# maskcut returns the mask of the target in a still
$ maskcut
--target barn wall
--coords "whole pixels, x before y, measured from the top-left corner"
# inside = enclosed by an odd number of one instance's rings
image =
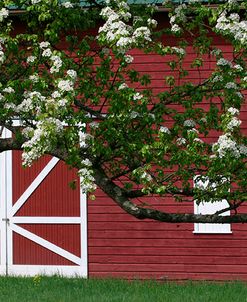
[[[229,280],[236,279],[247,280],[247,225],[232,225],[232,234],[193,234],[194,224],[168,224],[149,220],[139,221],[125,213],[110,200],[102,191],[98,189],[96,201],[88,200],[88,242],[89,264],[89,277],[106,277],[104,276],[135,278],[155,278],[165,280],[203,279],[210,280]],[[138,52],[134,52],[135,57],[134,62],[135,67],[138,71],[150,73],[152,80],[152,87],[155,93],[164,88],[164,77],[170,74],[166,64],[166,59],[155,55],[145,55]],[[206,78],[215,64],[215,57],[205,56],[206,63],[200,73],[201,79],[199,79],[198,72],[190,66],[195,56],[191,47],[186,50],[188,54],[185,65],[189,70],[189,74],[186,80],[196,83]],[[151,197],[146,201],[152,205],[157,205],[165,211],[172,212],[193,211],[193,202],[185,204],[179,204],[170,199],[162,199]],[[231,50],[222,40],[216,39],[215,45],[224,50],[226,58],[231,59]],[[241,116],[243,129],[247,129],[247,106],[244,104]],[[215,136],[213,132],[208,140],[215,141]],[[247,210],[247,206],[243,206],[242,211]]]
[[[98,190],[96,201],[88,200],[88,247],[89,277],[102,277],[106,276],[115,277],[140,278],[155,278],[167,280],[179,279],[214,280],[227,280],[236,279],[247,280],[247,224],[232,225],[232,234],[193,234],[194,224],[170,224],[148,220],[141,222],[125,213],[108,198],[102,191]],[[164,211],[181,211],[193,212],[193,204],[184,205],[175,203],[170,200],[158,200],[154,197],[149,200],[149,204],[166,204],[161,207]],[[246,205],[241,211],[247,210]]]
[[[140,221],[123,212],[111,199],[98,189],[96,193],[96,200],[88,200],[88,263],[89,277],[103,277],[107,276],[133,278],[155,278],[163,280],[205,279],[212,280],[223,280],[236,279],[247,280],[247,224],[232,225],[232,234],[193,234],[194,224],[171,224],[156,222],[150,220]],[[165,59],[155,55],[147,56],[135,51],[135,67],[141,72],[148,72],[152,77],[152,86],[155,93],[164,88],[164,76],[168,74]],[[45,216],[53,215],[78,216],[77,210],[72,206],[71,201],[75,200],[73,196],[69,196],[70,204],[65,214],[61,213],[62,209],[59,198],[55,199],[58,201],[55,206],[52,202],[47,206],[47,213],[42,212],[45,206],[41,205],[41,214],[36,214],[37,207],[22,210],[17,215],[40,215]],[[65,248],[79,256],[79,247],[71,243],[78,231],[68,230],[68,235],[75,234],[67,241],[51,234],[50,230],[44,229],[40,226],[32,227],[33,231],[56,243],[58,242]],[[151,205],[157,205],[165,211],[176,212],[182,211],[193,212],[193,203],[177,204],[171,199],[159,199],[151,196],[147,201]],[[44,255],[42,248],[28,257],[35,264],[50,264],[54,259],[49,255]],[[24,178],[20,178],[22,182],[17,181],[14,193],[14,200],[20,195],[21,191],[26,185],[25,181],[30,182],[28,174]],[[208,57],[204,69],[201,73],[201,78],[206,77],[215,63],[213,58]],[[17,249],[23,253],[28,252],[29,246],[19,240],[18,235],[15,239]],[[195,82],[199,81],[197,71],[191,69],[187,80]],[[241,117],[243,120],[242,128],[247,129],[247,104]],[[188,59],[186,63],[189,68],[194,56],[193,50],[188,48]],[[231,57],[231,53],[228,46],[217,40],[221,44],[220,47]],[[14,259],[17,264],[26,263],[17,252]],[[40,202],[42,194],[46,194],[48,190],[44,190],[39,197],[32,196],[33,202]],[[55,256],[55,264],[71,264]],[[60,175],[54,176],[58,187],[62,187]],[[16,179],[24,172],[15,170]],[[247,211],[246,205],[241,211]],[[64,208],[67,203],[63,203]],[[52,186],[52,182],[48,185]]]

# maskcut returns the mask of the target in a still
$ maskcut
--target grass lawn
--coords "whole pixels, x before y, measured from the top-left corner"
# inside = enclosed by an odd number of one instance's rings
[[[0,277],[0,302],[7,302],[73,302],[81,301],[86,302],[121,302],[125,301],[132,302],[167,302],[188,302],[192,301],[199,302],[240,302],[247,301],[247,284],[236,282],[231,282],[222,284],[216,283],[194,283],[190,282],[181,284],[171,283],[159,283],[152,281],[129,281],[106,279],[92,279],[86,280],[77,278],[73,279],[69,279],[58,277],[42,277],[39,276],[32,278]]]

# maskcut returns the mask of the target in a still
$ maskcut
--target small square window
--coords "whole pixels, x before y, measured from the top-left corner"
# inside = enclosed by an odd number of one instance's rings
[[[194,226],[194,233],[222,234],[226,234],[231,233],[231,224],[228,223],[224,224],[199,223],[195,223]],[[198,205],[195,199],[194,204],[194,213],[197,214],[213,214],[220,210],[228,207],[229,206],[227,200],[224,199],[218,202],[217,201],[212,203],[208,202],[202,202]],[[200,176],[196,176],[194,179],[194,187],[198,186],[206,188],[209,182],[208,179],[202,180],[201,177],[197,180]],[[228,211],[223,213],[220,215],[225,216],[230,215],[230,211]]]

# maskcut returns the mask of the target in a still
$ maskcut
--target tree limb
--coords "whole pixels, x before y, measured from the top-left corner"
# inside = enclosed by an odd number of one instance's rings
[[[176,223],[242,223],[247,222],[247,214],[238,214],[230,216],[220,216],[216,214],[207,215],[184,213],[170,213],[164,212],[150,208],[142,207],[135,204],[128,199],[128,195],[125,190],[119,187],[107,177],[103,170],[99,167],[96,167],[94,176],[96,183],[108,196],[112,198],[114,202],[124,210],[124,211],[138,219],[150,219],[159,221],[163,222]]]

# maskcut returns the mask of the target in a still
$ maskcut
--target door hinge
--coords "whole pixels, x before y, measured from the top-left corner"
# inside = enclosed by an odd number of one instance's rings
[[[10,218],[2,218],[2,221],[6,221],[8,224],[10,220],[8,219]]]

